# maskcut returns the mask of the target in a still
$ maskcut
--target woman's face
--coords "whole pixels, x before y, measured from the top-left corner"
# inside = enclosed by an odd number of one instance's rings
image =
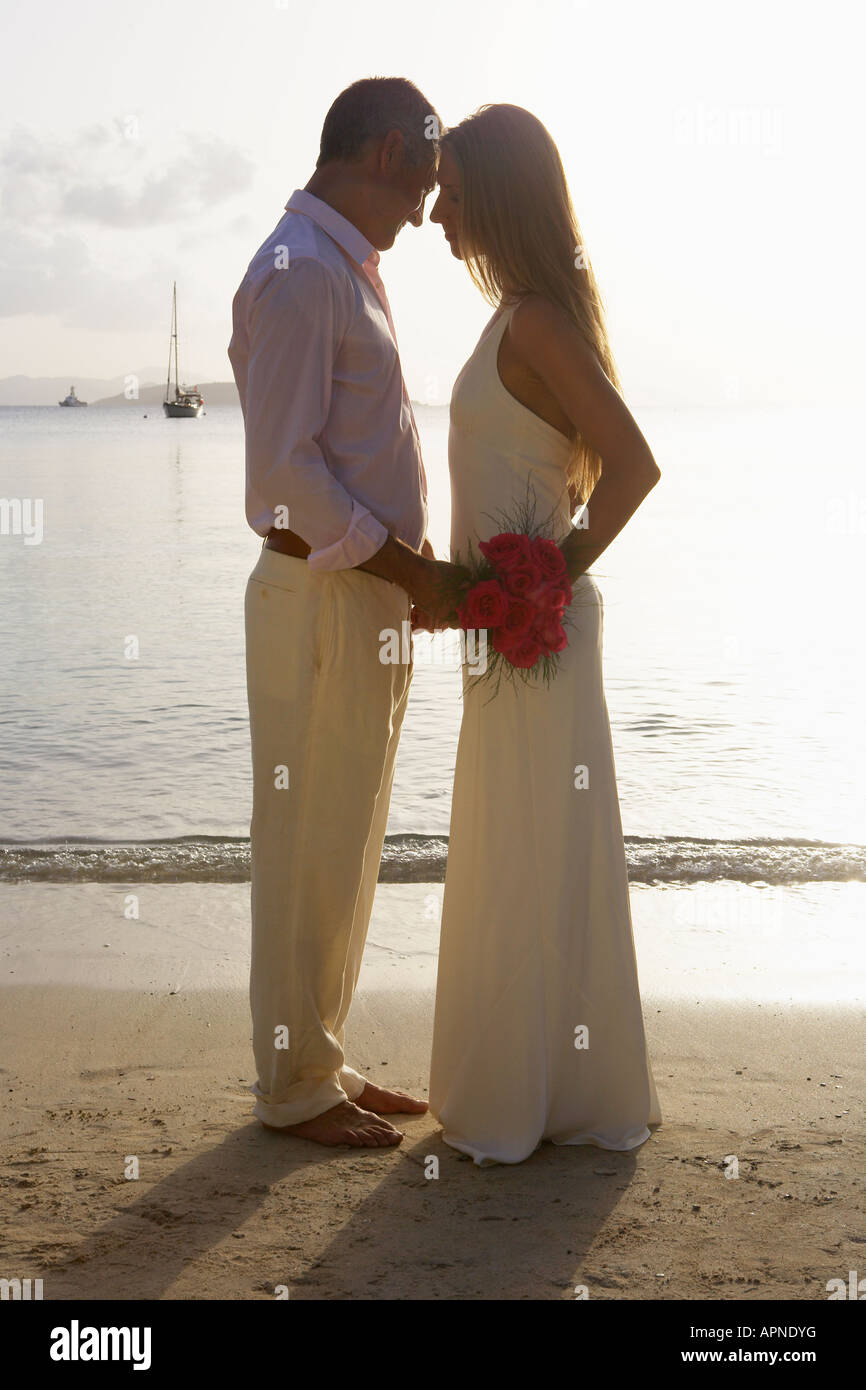
[[[440,150],[438,173],[439,194],[430,214],[430,221],[441,224],[452,253],[458,259],[462,259],[458,240],[461,200],[461,183],[460,172],[455,159],[447,145],[443,145]]]

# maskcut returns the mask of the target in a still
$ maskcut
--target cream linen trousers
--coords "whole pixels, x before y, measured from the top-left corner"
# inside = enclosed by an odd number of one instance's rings
[[[253,774],[250,1000],[257,1074],[255,1115],[268,1125],[283,1127],[311,1119],[338,1103],[359,1097],[366,1080],[344,1061],[344,1025],[356,985],[371,912],[386,827],[396,753],[412,672],[411,647],[404,665],[379,660],[386,629],[402,635],[410,614],[410,597],[401,587],[358,569],[311,572],[306,561],[263,547],[246,586],[245,607],[247,679]]]

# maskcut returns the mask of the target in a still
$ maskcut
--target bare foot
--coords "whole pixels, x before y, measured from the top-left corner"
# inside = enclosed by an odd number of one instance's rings
[[[349,1101],[343,1101],[311,1120],[284,1127],[265,1125],[265,1128],[307,1139],[329,1146],[344,1145],[369,1148],[392,1147],[403,1141],[403,1133],[374,1113],[363,1109]]]
[[[378,1115],[397,1113],[425,1113],[428,1108],[427,1103],[416,1099],[401,1091],[389,1090],[367,1082],[362,1092],[358,1098],[357,1103]]]

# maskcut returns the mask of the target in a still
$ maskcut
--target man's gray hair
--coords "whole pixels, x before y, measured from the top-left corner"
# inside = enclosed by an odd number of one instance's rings
[[[420,90],[406,78],[374,78],[356,81],[338,96],[327,113],[322,131],[317,168],[334,160],[354,161],[360,158],[367,141],[385,138],[389,131],[396,130],[402,134],[409,164],[417,168],[438,155],[440,134],[445,130],[434,108]]]

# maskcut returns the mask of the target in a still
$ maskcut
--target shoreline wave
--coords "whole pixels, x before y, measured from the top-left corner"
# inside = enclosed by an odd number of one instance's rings
[[[40,841],[0,840],[0,883],[27,882],[66,883],[96,882],[117,883],[245,882],[250,878],[249,838],[192,835],[152,841],[101,841],[78,837]],[[802,839],[709,840],[690,837],[624,837],[630,883],[675,884],[721,881],[779,885],[821,882],[866,881],[866,846],[839,844]],[[447,836],[399,834],[386,837],[379,883],[444,882],[448,842]]]

